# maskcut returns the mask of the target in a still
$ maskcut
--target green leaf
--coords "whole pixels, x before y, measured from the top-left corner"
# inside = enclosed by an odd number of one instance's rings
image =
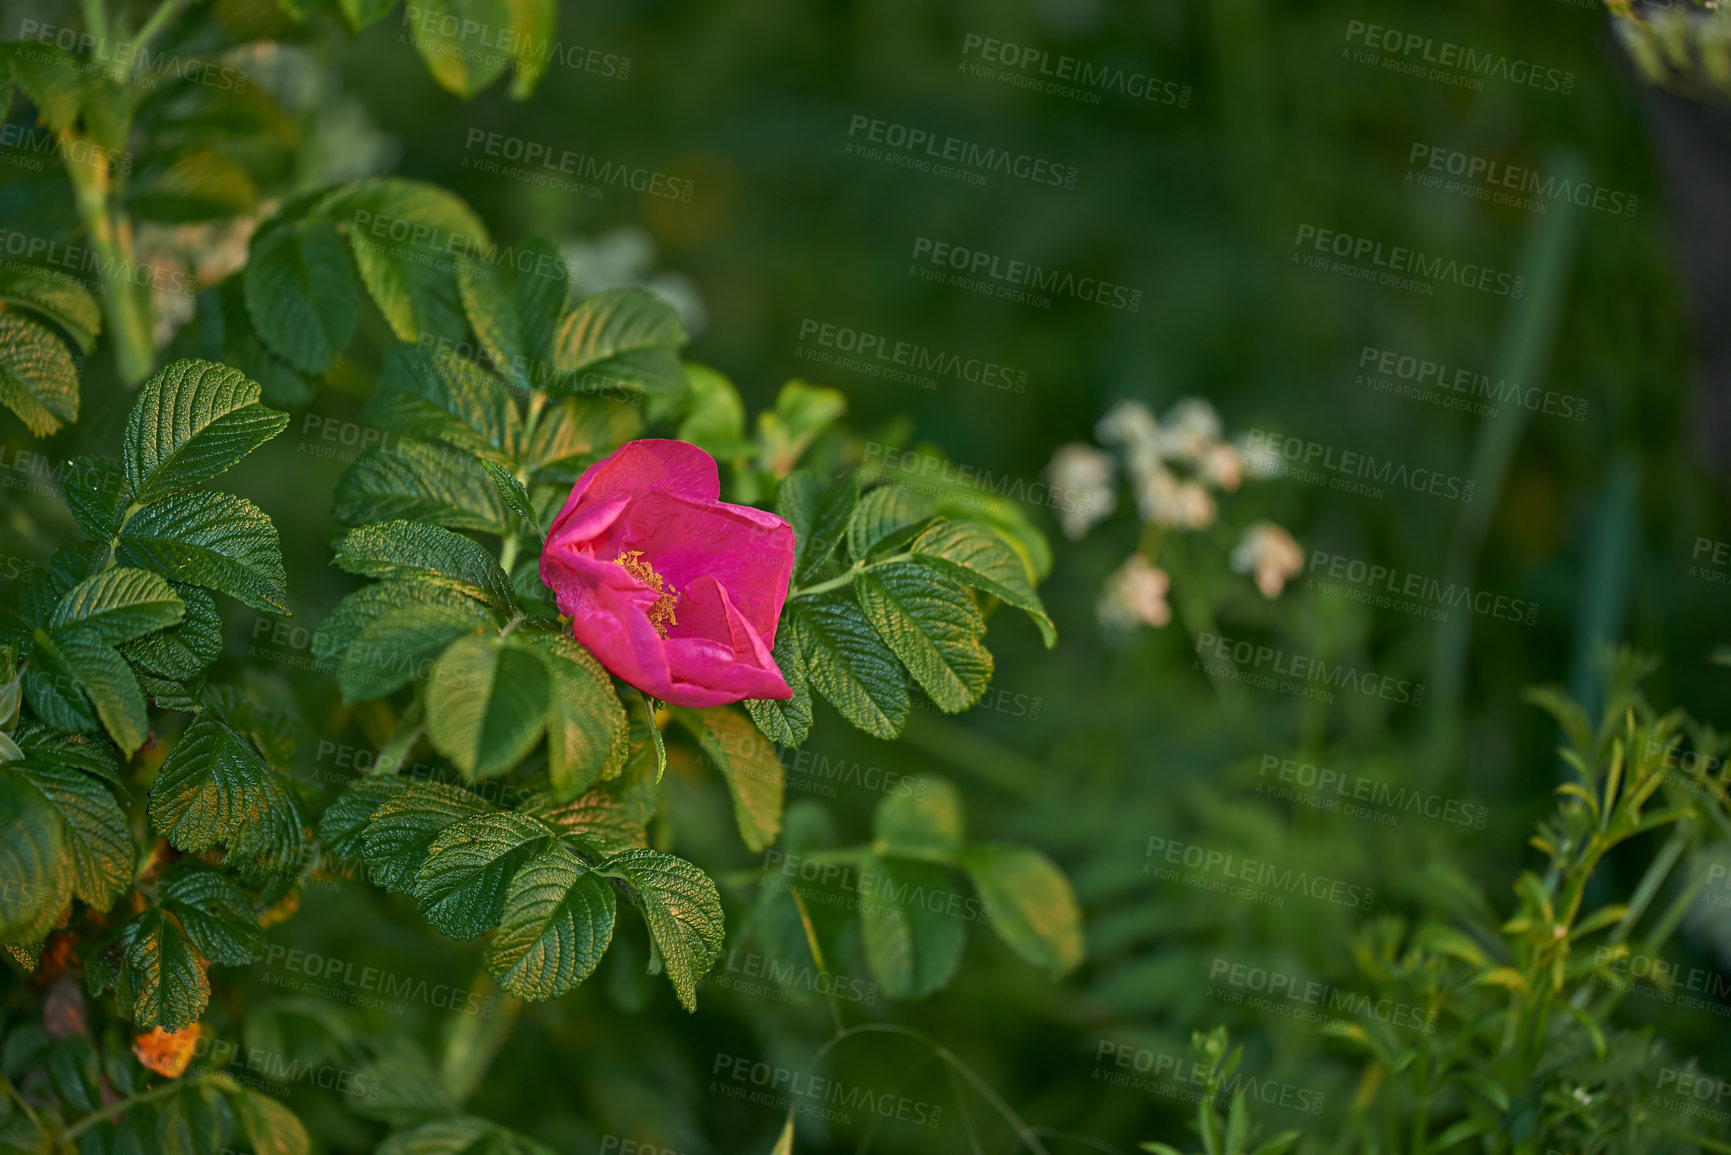
[[[142,746],[148,734],[148,720],[143,693],[135,676],[120,654],[96,634],[75,628],[51,633],[35,632],[34,665],[24,684],[33,707],[47,721],[58,726],[75,714],[83,714],[81,691],[93,705],[103,727],[128,756]],[[68,729],[88,729],[87,724],[61,726]]]
[[[433,842],[443,830],[466,817],[494,811],[492,806],[475,794],[443,783],[429,782],[416,784],[383,800],[367,825],[362,841],[363,853],[375,884],[397,893],[412,893],[416,876]]]
[[[151,569],[177,582],[199,586],[229,595],[255,609],[287,612],[286,576],[278,533],[270,518],[249,500],[233,495],[208,490],[171,496],[140,509],[121,530],[116,558],[125,564]]]
[[[135,861],[135,848],[126,814],[103,781],[71,767],[32,760],[10,763],[0,774],[14,775],[37,792],[59,817],[63,825],[62,842],[70,859],[72,894],[100,912],[106,912],[131,883]]]
[[[184,223],[220,220],[253,213],[258,201],[259,187],[245,166],[227,153],[216,148],[186,145],[146,154],[126,184],[125,206],[136,220]]]
[[[628,716],[609,675],[587,651],[565,636],[535,631],[524,638],[542,653],[550,681],[546,727],[548,742],[548,773],[554,799],[563,803],[578,796],[603,775],[611,763],[621,758],[629,737]]]
[[[804,742],[812,721],[812,702],[810,686],[800,648],[798,615],[788,613],[780,622],[771,654],[792,692],[790,699],[747,700],[743,703],[755,724],[771,741],[784,748],[795,749]]]
[[[106,543],[119,529],[130,494],[124,472],[118,463],[103,457],[85,456],[68,460],[63,477],[64,491],[67,504],[79,526],[94,539]]]
[[[339,796],[327,806],[319,820],[318,836],[330,853],[339,858],[350,859],[363,857],[365,835],[371,820],[386,802],[408,788],[404,779],[393,777],[362,777],[350,781]]]
[[[100,305],[88,289],[72,278],[46,270],[17,264],[0,269],[0,304],[7,308],[29,310],[52,321],[68,336],[81,354],[88,356],[101,329],[102,317]]]
[[[290,1109],[268,1094],[247,1090],[238,1090],[230,1096],[235,1113],[255,1155],[311,1155],[312,1145],[308,1133],[298,1118]]]
[[[496,369],[523,390],[542,388],[551,372],[551,354],[556,333],[570,302],[570,270],[555,244],[534,238],[504,251],[497,264],[468,259],[458,263],[457,276],[463,304],[476,334]]]
[[[431,659],[457,638],[497,626],[491,614],[482,606],[464,596],[427,583],[398,581],[379,584],[390,588],[382,592],[374,585],[349,597],[358,602],[376,602],[405,587],[419,590],[425,601],[382,611],[361,627],[347,646],[340,649],[337,676],[346,702],[376,699],[414,681],[437,673]],[[450,602],[433,600],[434,595],[444,595]],[[337,608],[343,610],[350,598]]]
[[[727,782],[740,834],[748,849],[758,853],[773,845],[780,831],[785,771],[774,745],[745,717],[729,708],[693,709],[674,707],[671,713],[693,736]]]
[[[12,312],[0,310],[0,401],[14,412],[37,438],[56,434],[63,425],[77,419],[79,401],[77,369],[66,346],[45,326]]]
[[[564,846],[553,846],[519,869],[508,891],[498,928],[483,961],[506,992],[530,1000],[556,998],[592,974],[612,939],[616,905],[612,888]]]
[[[527,464],[544,480],[562,479],[569,482],[576,481],[583,467],[640,434],[643,423],[637,408],[607,400],[568,397],[549,401],[530,441]]]
[[[165,578],[145,570],[117,566],[78,583],[57,605],[49,621],[50,630],[80,629],[112,645],[133,640],[153,631],[169,628],[179,623],[184,615],[184,604]]]
[[[964,850],[961,861],[990,912],[992,924],[1007,945],[1029,962],[1060,975],[1078,966],[1084,955],[1080,914],[1068,880],[1049,859],[1034,849],[1008,844],[989,844]]]
[[[624,850],[647,848],[647,833],[643,819],[636,814],[628,801],[610,784],[590,790],[574,801],[561,804],[545,794],[535,796],[523,806],[523,811],[557,829],[561,837],[575,844],[576,848],[589,855],[604,856]]]
[[[426,0],[417,18],[409,19],[411,36],[416,49],[436,82],[448,91],[465,99],[471,98],[502,74],[512,58],[498,46],[511,24],[513,4],[507,0]]]
[[[146,505],[221,474],[288,426],[289,415],[261,404],[259,386],[236,369],[212,362],[186,359],[169,364],[144,384],[129,415],[123,449],[123,464],[135,504]]]
[[[521,101],[529,98],[547,65],[549,57],[541,47],[557,36],[557,6],[554,0],[512,0],[510,7],[513,36],[510,41],[514,74],[509,92],[512,99]]]
[[[221,965],[241,965],[254,961],[265,953],[267,940],[247,897],[231,879],[213,869],[189,867],[183,859],[164,878],[160,887],[163,908],[174,914],[186,936],[208,961]]]
[[[189,941],[167,920],[161,908],[151,907],[120,929],[116,938],[124,953],[117,988],[121,1009],[141,1028],[157,1026],[168,1032],[179,1032],[198,1020],[207,1004],[210,991],[208,978]]]
[[[359,300],[342,236],[330,221],[315,216],[266,226],[252,243],[244,273],[244,292],[249,317],[260,338],[275,353],[303,373],[318,375],[330,368],[352,339],[359,318]]]
[[[410,1131],[395,1133],[378,1147],[376,1155],[554,1155],[553,1151],[537,1142],[484,1119],[466,1116],[433,1120]]]
[[[788,613],[798,618],[799,638],[811,684],[853,725],[879,738],[896,738],[905,723],[910,705],[907,683],[894,656],[867,621],[852,595],[826,595],[793,602]]]
[[[854,559],[864,560],[878,547],[894,541],[904,532],[923,521],[930,515],[929,503],[900,486],[892,484],[878,487],[864,494],[849,528],[849,547]]]
[[[822,478],[810,470],[798,470],[785,477],[778,486],[774,506],[775,513],[787,521],[794,530],[796,542],[796,572],[804,569],[801,564],[808,553],[815,529],[819,506],[826,492],[826,486]]]
[[[959,793],[949,780],[934,777],[906,779],[909,790],[886,796],[878,805],[873,817],[874,851],[880,854],[922,859],[953,864],[962,851],[965,840],[964,807]]]
[[[118,758],[112,745],[108,741],[79,734],[60,733],[26,718],[21,718],[12,736],[32,762],[73,768],[96,776],[120,786]]]
[[[867,620],[928,695],[942,709],[953,714],[975,703],[989,684],[993,668],[993,657],[980,641],[986,625],[972,596],[941,572],[915,563],[890,563],[861,572],[854,580],[854,591]]]
[[[397,6],[398,0],[340,0],[339,4],[352,29],[358,32],[389,15]]]
[[[432,842],[416,875],[414,891],[421,914],[443,933],[460,940],[474,937],[494,928],[502,915],[507,888],[518,869],[550,846],[556,832],[544,823],[523,814],[508,811],[471,816],[444,829]]]
[[[196,853],[226,842],[232,856],[254,858],[279,864],[293,860],[302,851],[304,838],[298,807],[252,742],[206,710],[195,717],[170,752],[150,790],[150,816],[156,827],[175,848]]]
[[[447,349],[430,354],[410,345],[398,345],[388,354],[373,396],[362,410],[361,419],[381,429],[445,443],[467,453],[509,461],[522,452],[522,421],[503,379]]]
[[[686,362],[684,368],[691,390],[691,408],[676,431],[678,439],[694,443],[719,460],[727,461],[745,458],[751,454],[754,446],[745,438],[746,418],[744,404],[732,383],[718,371],[696,363]]]
[[[916,559],[938,568],[962,584],[982,591],[1024,611],[1034,620],[1048,649],[1056,644],[1055,630],[1029,580],[1027,571],[1013,550],[990,530],[976,524],[938,518],[915,538],[910,549]]]
[[[550,707],[550,675],[539,653],[516,640],[465,637],[450,644],[431,673],[425,692],[428,735],[436,749],[451,759],[467,778],[485,777],[510,768],[527,754],[544,730]]]
[[[724,917],[716,884],[697,866],[673,855],[645,849],[624,851],[606,860],[601,870],[631,883],[680,1003],[690,1012],[696,1012],[696,984],[720,957],[725,939]]]
[[[221,653],[223,624],[212,596],[204,590],[190,586],[170,585],[185,606],[185,615],[177,626],[141,638],[121,647],[121,654],[141,673],[163,682],[171,680],[180,684],[188,700],[198,675]],[[166,691],[152,690],[153,695],[160,699]],[[189,709],[186,704],[174,708]]]
[[[517,476],[502,466],[492,461],[482,461],[483,465],[492,477],[502,500],[509,509],[525,521],[537,536],[541,536],[539,521],[532,502],[522,483]]]
[[[510,582],[492,555],[471,539],[439,527],[401,520],[374,523],[348,532],[336,545],[335,564],[348,572],[375,578],[387,579],[425,575],[508,612],[517,604]]]
[[[947,985],[957,969],[966,939],[965,922],[947,909],[954,892],[949,873],[939,866],[924,862],[867,854],[860,860],[858,880],[863,945],[873,974],[889,998],[921,999]]]
[[[460,341],[467,327],[452,265],[453,255],[474,248],[485,249],[489,243],[486,227],[458,197],[435,186],[397,178],[368,178],[339,187],[319,202],[316,210],[346,229],[361,279],[400,341],[415,344],[423,334]]]
[[[51,131],[58,133],[70,128],[77,119],[85,92],[85,62],[56,45],[36,43],[22,44],[8,44],[11,79],[29,98]]]
[[[799,544],[796,572],[801,577],[808,577],[822,568],[834,554],[838,546],[847,538],[849,526],[859,501],[859,476],[857,472],[850,472],[830,484],[813,510],[809,536]]]
[[[549,393],[590,390],[588,375],[652,394],[682,392],[688,385],[678,352],[688,338],[678,313],[660,297],[640,288],[609,289],[588,297],[566,316],[557,334],[553,351],[556,380],[548,386]]]
[[[341,523],[356,525],[395,519],[432,522],[456,529],[480,530],[504,536],[511,531],[510,517],[491,478],[472,456],[444,446],[404,438],[389,446],[368,450],[343,473],[336,488],[335,513]]]
[[[846,412],[846,400],[839,391],[810,385],[796,379],[784,385],[777,397],[775,408],[759,416],[759,439],[761,443],[761,467],[780,477],[788,476],[817,436]]]
[[[72,873],[64,865],[68,853],[66,825],[49,800],[16,772],[0,771],[0,880],[0,942],[22,945],[39,943],[54,926],[71,899]]]

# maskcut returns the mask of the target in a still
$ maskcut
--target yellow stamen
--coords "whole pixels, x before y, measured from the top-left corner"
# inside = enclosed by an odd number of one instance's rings
[[[647,614],[650,623],[664,639],[667,635],[668,627],[678,624],[675,615],[675,605],[679,596],[678,591],[670,585],[664,585],[664,578],[657,573],[648,562],[642,560],[642,551],[621,552],[614,561],[634,577],[657,592],[659,597]]]

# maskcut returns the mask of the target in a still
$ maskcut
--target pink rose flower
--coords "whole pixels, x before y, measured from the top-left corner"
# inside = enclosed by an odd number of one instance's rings
[[[771,653],[796,554],[793,528],[779,516],[752,508],[721,502],[717,463],[703,449],[679,440],[644,439],[627,443],[583,473],[550,529],[540,563],[543,582],[554,591],[559,611],[572,619],[572,635],[612,673],[645,693],[675,705],[703,708],[751,698],[786,699],[793,696]]]

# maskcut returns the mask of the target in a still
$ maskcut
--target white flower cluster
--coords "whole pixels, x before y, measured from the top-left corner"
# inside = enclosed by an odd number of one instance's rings
[[[1219,416],[1205,399],[1181,399],[1160,419],[1141,401],[1118,402],[1095,427],[1099,441],[1117,453],[1078,441],[1059,447],[1046,471],[1051,490],[1068,494],[1059,518],[1064,535],[1076,541],[1116,510],[1117,476],[1120,460],[1142,523],[1161,530],[1198,531],[1214,523],[1219,513],[1216,494],[1234,492],[1246,478],[1268,478],[1280,473],[1280,461],[1264,447],[1224,440]],[[1107,582],[1098,610],[1102,624],[1114,629],[1165,625],[1171,618],[1166,598],[1170,577],[1139,552],[1127,560]],[[1264,520],[1247,529],[1231,557],[1235,572],[1251,574],[1264,597],[1275,598],[1303,566],[1303,551],[1283,528]]]

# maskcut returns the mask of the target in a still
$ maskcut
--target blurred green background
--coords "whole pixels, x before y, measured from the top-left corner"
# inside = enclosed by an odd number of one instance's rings
[[[1100,632],[1094,601],[1141,531],[1127,509],[1078,543],[1034,506],[1056,549],[1045,598],[1061,634],[1051,654],[1022,619],[993,618],[1000,709],[918,719],[901,744],[876,743],[824,712],[807,749],[837,762],[955,778],[966,795],[972,832],[1039,845],[1068,871],[1084,906],[1090,961],[1056,985],[980,934],[950,988],[918,1004],[841,1005],[843,1020],[910,1023],[956,1052],[1056,1152],[1129,1151],[1142,1138],[1181,1143],[1187,1103],[1106,1083],[1103,1041],[1183,1056],[1191,1030],[1227,1022],[1254,1073],[1326,1095],[1322,1116],[1269,1107],[1271,1121],[1325,1138],[1355,1092],[1350,1054],[1306,1023],[1211,998],[1214,959],[1333,981],[1351,976],[1348,939],[1367,913],[1327,902],[1247,903],[1143,875],[1151,835],[1252,855],[1376,889],[1376,913],[1419,914],[1435,903],[1442,871],[1466,875],[1502,905],[1557,778],[1556,727],[1519,698],[1536,681],[1584,689],[1594,639],[1624,640],[1663,660],[1649,693],[1711,722],[1726,717],[1731,673],[1706,662],[1726,626],[1727,588],[1690,572],[1695,541],[1731,536],[1721,483],[1702,464],[1687,300],[1674,266],[1695,222],[1677,219],[1652,139],[1661,108],[1630,73],[1601,10],[1567,3],[1213,3],[654,1],[562,4],[561,40],[631,60],[626,78],[553,64],[530,101],[508,100],[503,83],[466,103],[436,88],[395,16],[356,38],[315,34],[257,65],[312,94],[297,115],[301,183],[388,171],[454,189],[505,242],[537,234],[584,246],[584,276],[657,274],[694,323],[690,356],[727,373],[756,410],[793,376],[841,389],[863,436],[893,445],[931,444],[960,464],[1033,483],[1061,443],[1085,439],[1113,401],[1208,398],[1230,432],[1267,430],[1486,481],[1467,505],[1392,488],[1380,501],[1279,477],[1227,496],[1217,526],[1167,542],[1175,623],[1122,638]],[[783,1115],[717,1091],[716,1065],[737,1056],[801,1069],[837,1026],[821,1000],[785,1001],[711,982],[688,1018],[622,942],[593,983],[525,1013],[470,1107],[569,1152],[612,1152],[630,1140],[691,1155],[769,1150]],[[371,374],[356,370],[297,411],[289,432],[245,464],[233,482],[283,529],[296,627],[317,622],[350,583],[328,564],[329,498],[344,461],[318,457],[326,420],[351,420]],[[1277,520],[1303,545],[1538,603],[1533,626],[1456,612],[1442,625],[1293,586],[1270,602],[1227,566],[1236,527]],[[1012,1150],[1016,1138],[991,1110],[894,1037],[866,1035],[837,1051],[835,1078],[943,1105],[941,1127],[800,1124],[798,1151],[965,1151]],[[403,899],[348,882],[308,893],[273,942],[466,988],[480,948],[437,938]],[[338,705],[328,680],[294,670],[295,635],[230,605],[227,662],[272,694],[292,693],[306,722],[300,756],[309,793],[335,795],[340,747],[377,748],[377,720]],[[1212,680],[1193,666],[1198,626],[1427,684],[1420,709],[1348,694],[1331,706]],[[1488,807],[1484,830],[1405,816],[1393,827],[1276,802],[1256,792],[1265,756],[1298,759]],[[1504,410],[1485,419],[1355,384],[1364,347],[1399,351],[1589,400],[1585,421]],[[1060,298],[1043,310],[931,283],[909,273],[921,236],[1142,289],[1136,313]],[[1520,301],[1446,284],[1423,296],[1295,264],[1302,224],[1524,274]],[[849,154],[854,117],[878,118],[1076,166],[1074,189],[995,176],[983,188]],[[1415,143],[1585,179],[1640,200],[1632,217],[1554,203],[1541,215],[1408,182]],[[1355,62],[1345,52],[1350,21],[1381,24],[1574,73],[1568,95],[1493,79],[1476,92]],[[927,390],[802,358],[801,325],[815,319],[1025,371],[1025,393],[947,378]],[[1105,92],[1092,104],[969,74],[967,36],[992,37],[1189,86],[1186,108]],[[482,170],[488,132],[689,179],[690,204],[614,188],[594,199]],[[747,868],[715,776],[676,764],[672,805],[689,856],[718,872]],[[287,995],[258,967],[220,983],[212,1014],[292,1047],[328,1002]],[[324,1089],[295,1087],[290,1100],[332,1150],[368,1150],[382,1132]],[[1675,1051],[1731,1076],[1731,1046],[1716,1014],[1667,1010],[1659,1021]],[[404,1014],[350,1009],[361,1037],[437,1039],[473,1019],[410,1002]],[[857,838],[879,795],[845,782],[828,798],[796,769],[788,793]],[[124,405],[97,385],[58,451],[113,441]],[[1676,957],[1731,968],[1731,939],[1705,911],[1691,922]],[[50,544],[12,523],[6,552],[45,563]],[[752,890],[723,888],[736,927]],[[1659,1004],[1632,998],[1624,1014],[1660,1017]],[[831,966],[865,977],[858,951]],[[8,447],[29,441],[8,418]]]

